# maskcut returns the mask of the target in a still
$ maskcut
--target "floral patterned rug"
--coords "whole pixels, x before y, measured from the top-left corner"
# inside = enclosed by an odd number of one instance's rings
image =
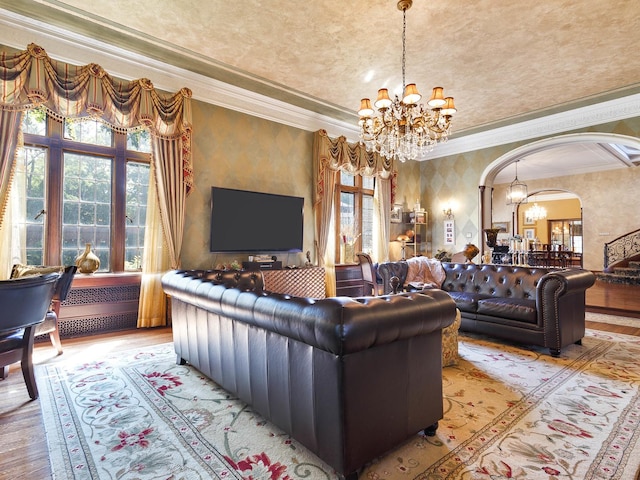
[[[582,345],[564,348],[561,358],[551,358],[544,349],[525,349],[476,336],[460,335],[460,364],[443,369],[445,415],[435,437],[417,436],[365,467],[359,478],[369,480],[400,479],[634,479],[640,462],[640,337],[589,331]],[[172,343],[116,354],[80,365],[63,363],[37,368],[40,397],[55,479],[234,479],[313,480],[338,478],[332,470],[306,449],[189,366],[176,366]]]

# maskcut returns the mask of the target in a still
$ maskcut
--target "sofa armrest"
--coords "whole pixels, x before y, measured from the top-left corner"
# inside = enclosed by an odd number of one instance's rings
[[[554,271],[547,274],[561,278],[564,285],[563,294],[570,294],[576,292],[585,291],[589,288],[594,285],[596,278],[592,271],[581,269],[568,269],[564,270]]]
[[[389,294],[393,291],[390,281],[393,276],[397,276],[400,280],[399,291],[402,291],[404,283],[406,279],[408,270],[408,266],[407,262],[402,260],[395,262],[386,262],[378,264],[378,273],[382,280],[383,294]]]
[[[545,346],[549,347],[552,355],[557,355],[562,347],[579,340],[584,336],[585,326],[585,291],[595,283],[595,276],[591,271],[579,269],[568,269],[549,272],[540,279],[536,294],[539,324],[544,326]]]
[[[569,269],[549,272],[541,277],[538,283],[536,291],[536,301],[539,312],[550,306],[554,305],[561,296],[582,292],[591,287],[595,282],[595,276],[591,271],[580,269]]]

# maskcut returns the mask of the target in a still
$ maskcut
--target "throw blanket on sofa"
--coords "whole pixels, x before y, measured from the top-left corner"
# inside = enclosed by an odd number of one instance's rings
[[[446,278],[446,274],[439,259],[424,257],[414,257],[406,260],[408,267],[408,271],[406,279],[406,284],[415,283],[420,283],[424,287],[437,288],[441,288],[442,284]]]

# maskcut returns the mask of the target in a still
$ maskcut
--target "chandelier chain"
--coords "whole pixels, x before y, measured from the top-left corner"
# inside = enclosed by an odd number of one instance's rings
[[[361,143],[371,152],[377,152],[386,159],[403,161],[423,158],[437,143],[446,141],[450,133],[452,116],[456,113],[453,97],[444,97],[443,87],[434,87],[426,106],[420,103],[422,96],[414,83],[406,84],[406,48],[407,10],[412,6],[412,0],[399,0],[397,5],[403,14],[402,39],[402,98],[395,94],[395,99],[391,98],[387,88],[379,88],[374,110],[369,98],[363,98],[358,111]]]
[[[403,9],[403,22],[402,45],[402,90],[406,87],[405,69],[406,61],[406,9]]]

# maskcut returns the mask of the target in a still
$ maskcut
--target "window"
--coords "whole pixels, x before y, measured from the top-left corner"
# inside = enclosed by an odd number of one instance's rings
[[[352,175],[341,171],[336,189],[336,209],[335,214],[336,222],[336,263],[344,262],[349,264],[357,260],[353,256],[360,251],[371,254],[373,250],[373,221],[374,203],[373,199],[374,193],[374,178],[360,175]]]
[[[73,264],[87,242],[92,244],[92,249],[101,261],[100,272],[140,271],[146,216],[146,198],[149,182],[149,167],[150,135],[146,130],[128,134],[113,131],[109,126],[94,120],[69,120],[62,123],[48,116],[41,110],[31,110],[24,115],[23,128],[25,146],[19,159],[24,172],[24,181],[16,185],[20,192],[20,198],[26,198],[26,209],[23,223],[28,264]]]

